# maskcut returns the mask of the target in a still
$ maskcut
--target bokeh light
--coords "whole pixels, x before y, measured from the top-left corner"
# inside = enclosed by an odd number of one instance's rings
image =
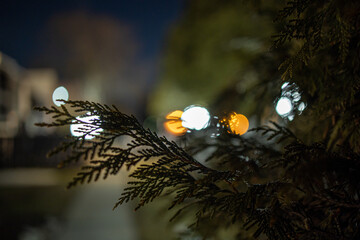
[[[176,110],[172,112],[168,114],[167,113],[166,120],[164,123],[164,128],[170,133],[177,136],[185,134],[187,130],[186,128],[182,126],[182,122],[181,117],[183,113],[184,112],[180,110]]]
[[[276,111],[279,115],[284,116],[288,114],[292,111],[293,107],[293,106],[290,99],[286,97],[281,97],[278,101],[276,105]]]
[[[286,118],[291,121],[294,119],[295,115],[296,112],[293,112],[293,110],[297,105],[297,110],[300,115],[302,112],[306,107],[305,103],[303,102],[298,103],[300,101],[302,97],[298,86],[294,83],[284,82],[281,87],[281,93],[282,97],[277,102],[275,107],[276,111],[281,117]]]
[[[284,82],[281,87],[281,89],[285,89],[289,84],[289,82]]]
[[[207,109],[203,107],[192,105],[185,109],[181,117],[183,127],[190,129],[200,130],[205,128],[209,125],[210,115]]]
[[[302,102],[301,102],[298,107],[298,111],[302,112],[305,108],[306,107],[304,103]]]
[[[249,122],[245,115],[234,113],[230,115],[228,119],[228,122],[231,132],[240,135],[242,135],[246,133],[249,127]]]
[[[64,102],[58,100],[60,99],[65,100],[67,101],[69,98],[69,94],[66,88],[62,86],[59,87],[54,90],[52,97],[53,101],[53,102],[56,106],[60,106],[64,104]]]
[[[84,116],[79,116],[75,118],[85,123],[80,123],[76,124],[75,122],[77,121],[73,120],[74,124],[71,124],[70,127],[70,131],[72,135],[73,136],[77,137],[81,137],[84,136],[86,134],[85,139],[88,140],[89,140],[93,139],[96,135],[100,135],[103,130],[101,128],[94,131],[89,134],[84,133],[86,132],[83,132],[91,129],[91,127],[86,126],[91,124],[95,121],[97,121],[100,119],[99,116],[94,115],[90,116],[85,116],[89,114],[89,113]]]

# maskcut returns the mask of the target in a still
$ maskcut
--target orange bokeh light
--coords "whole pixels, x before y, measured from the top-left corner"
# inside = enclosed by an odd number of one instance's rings
[[[174,135],[178,135],[176,136],[182,135],[186,133],[187,129],[182,126],[182,120],[180,119],[183,113],[183,111],[179,110],[175,110],[167,115],[166,117],[166,121],[164,123],[164,128],[169,132]]]
[[[242,135],[246,133],[249,127],[249,122],[247,118],[244,115],[240,114],[234,113],[229,116],[228,122],[231,132],[240,135]]]

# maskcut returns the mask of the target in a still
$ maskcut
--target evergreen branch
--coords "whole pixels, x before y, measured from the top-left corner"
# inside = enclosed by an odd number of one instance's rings
[[[274,127],[260,127],[252,130],[267,136],[269,141],[278,137],[280,143],[286,139],[293,139],[292,143],[286,146],[284,155],[279,159],[279,152],[269,149],[255,141],[231,134],[224,134],[217,139],[205,140],[196,147],[190,148],[190,153],[198,153],[209,148],[217,149],[204,160],[212,161],[216,158],[233,166],[231,170],[218,170],[207,167],[195,159],[175,143],[150,131],[143,128],[134,117],[120,113],[116,109],[93,103],[75,101],[65,103],[74,108],[75,112],[87,112],[87,116],[100,116],[93,122],[86,122],[87,127],[82,130],[82,136],[72,138],[55,149],[51,154],[70,151],[71,153],[62,163],[67,164],[84,159],[89,161],[67,186],[69,187],[117,174],[124,167],[139,166],[129,175],[132,179],[124,190],[114,207],[135,199],[139,199],[136,210],[165,193],[174,197],[168,209],[183,205],[170,220],[176,218],[186,207],[197,206],[195,227],[204,218],[220,218],[225,215],[233,222],[245,221],[245,229],[253,231],[255,237],[265,234],[269,239],[291,239],[300,231],[305,231],[304,235],[316,228],[324,233],[312,233],[317,236],[328,233],[316,224],[307,222],[317,218],[316,211],[325,211],[324,206],[331,206],[343,209],[354,209],[358,206],[357,199],[348,199],[346,191],[356,191],[345,184],[343,188],[335,188],[326,169],[320,169],[320,177],[309,171],[313,164],[323,165],[324,157],[331,160],[331,168],[338,168],[337,162],[342,162],[344,168],[353,165],[354,153],[344,151],[343,156],[332,154],[323,155],[326,150],[324,144],[305,145],[288,129],[273,122]],[[54,115],[56,124],[50,123],[44,126],[68,125],[77,122],[66,106],[59,109],[43,109],[41,110]],[[116,138],[126,136],[131,138],[124,148],[115,144]],[[301,201],[305,195],[312,200],[303,206]],[[327,212],[325,216],[336,223],[336,218]],[[101,135],[91,134],[94,130],[102,129]],[[327,189],[324,194],[318,196],[319,189]],[[267,168],[271,162],[275,163],[269,173]],[[319,201],[324,201],[329,198],[328,204],[319,205]],[[84,138],[90,134],[95,137],[91,140]],[[322,179],[327,179],[328,188]],[[307,172],[306,177],[301,173]],[[358,173],[358,169],[352,175]]]
[[[285,4],[288,5],[278,12],[278,16],[274,19],[277,21],[279,21],[290,16],[295,15],[298,17],[306,10],[311,2],[310,0],[295,0],[293,1],[289,1]]]
[[[323,201],[324,201],[324,203],[329,203],[333,206],[331,207],[340,207],[353,209],[360,209],[360,203],[352,203],[342,202],[335,199],[331,197],[327,197],[320,194],[316,194],[316,192],[313,196]],[[327,205],[329,204],[325,204]]]
[[[248,131],[262,132],[262,134],[263,136],[268,135],[267,140],[269,141],[275,138],[279,137],[277,141],[277,143],[283,142],[284,141],[288,139],[292,139],[297,142],[301,142],[288,128],[280,126],[280,125],[272,121],[270,121],[274,126],[275,127],[263,126],[251,129]]]
[[[312,56],[312,52],[310,49],[310,44],[307,40],[307,42],[305,42],[301,48],[297,53],[292,56],[288,58],[282,63],[280,65],[278,68],[280,70],[284,69],[281,78],[283,81],[287,81],[292,78],[293,78],[293,74],[296,69],[301,67],[300,63],[301,64],[303,64],[307,65],[309,61]]]
[[[336,29],[334,38],[339,42],[339,55],[340,53],[342,63],[345,63],[346,58],[348,55],[349,51],[349,47],[351,36],[351,29],[352,29],[351,25],[344,21],[341,17],[339,13],[337,13],[336,16],[336,22],[337,24],[335,25],[337,29]]]
[[[74,179],[69,183],[68,187],[72,187],[80,183],[95,181],[102,175],[104,179],[109,175],[113,175],[118,173],[122,167],[126,165],[127,169],[137,165],[141,162],[145,162],[151,159],[156,160],[151,164],[143,164],[133,172],[130,176],[138,180],[129,182],[131,186],[125,189],[115,207],[134,198],[140,198],[140,202],[137,209],[162,194],[165,189],[180,186],[185,186],[190,189],[195,180],[195,178],[189,174],[193,172],[197,174],[208,174],[214,171],[198,162],[188,154],[174,142],[168,140],[164,137],[159,137],[154,133],[149,130],[144,129],[134,117],[126,115],[118,111],[115,107],[111,108],[106,105],[95,103],[79,101],[63,101],[67,105],[63,106],[59,109],[54,107],[50,108],[37,108],[37,110],[42,111],[53,116],[55,120],[50,123],[43,123],[39,125],[49,127],[76,124],[86,124],[79,130],[83,135],[72,138],[72,140],[64,143],[50,153],[51,155],[70,150],[70,155],[61,163],[64,165],[81,160],[89,160],[88,164],[84,166]],[[68,108],[70,108],[76,113],[86,112],[86,116],[98,116],[91,121],[82,120],[71,114]],[[116,138],[127,136],[133,139],[127,143],[125,148],[114,145]],[[101,129],[101,134],[99,135],[92,133]],[[94,138],[90,140],[85,138],[92,135]]]

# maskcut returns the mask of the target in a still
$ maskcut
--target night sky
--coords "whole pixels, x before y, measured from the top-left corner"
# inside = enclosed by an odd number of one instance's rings
[[[117,19],[122,22],[131,26],[142,47],[140,50],[140,57],[148,60],[157,57],[161,49],[166,33],[169,28],[181,14],[182,4],[183,0],[109,0],[105,1],[95,0],[38,0],[34,1],[24,0],[3,0],[0,4],[0,51],[15,59],[21,65],[25,67],[32,67],[32,57],[36,56],[36,52],[40,50],[43,43],[40,36],[46,26],[46,24],[53,15],[70,11],[79,10],[99,14],[108,15]]]

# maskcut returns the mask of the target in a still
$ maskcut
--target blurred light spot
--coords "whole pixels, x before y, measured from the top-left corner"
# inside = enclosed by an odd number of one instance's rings
[[[290,99],[286,97],[281,97],[278,101],[276,105],[276,111],[279,115],[283,116],[289,114],[292,110],[293,107]]]
[[[53,93],[52,97],[53,101],[56,106],[60,106],[64,104],[64,102],[58,100],[60,99],[68,101],[69,96],[68,92],[66,88],[62,86],[61,86],[57,88],[56,88]]]
[[[210,115],[207,109],[206,108],[192,105],[192,106],[187,107],[181,117],[183,127],[190,129],[200,130],[205,128],[209,125]]]
[[[100,119],[99,116],[92,115],[94,116],[79,116],[75,118],[78,120],[83,122],[85,123],[80,123],[76,124],[75,122],[77,121],[73,120],[74,124],[71,124],[70,127],[70,131],[72,135],[73,136],[77,137],[81,137],[85,135],[86,134],[85,139],[88,140],[94,139],[95,135],[100,135],[100,133],[104,130],[100,128],[96,130],[96,126],[92,125],[94,121],[98,121]],[[85,133],[91,130],[94,129],[95,131],[90,132],[90,134],[87,134]],[[87,115],[90,113],[86,114]]]
[[[246,133],[249,127],[249,122],[245,115],[234,113],[229,116],[228,122],[231,132],[240,135],[242,135]]]
[[[297,92],[292,93],[292,97],[294,102],[298,102],[301,98],[301,97],[300,93],[296,91]]]
[[[213,133],[209,136],[212,138],[218,138],[216,137],[220,136],[220,133]]]
[[[184,111],[176,110],[167,115],[166,118],[167,119],[164,123],[164,128],[169,132],[175,135],[182,135],[186,133],[187,129],[184,127],[182,125],[181,117]]]
[[[285,89],[289,84],[289,82],[285,82],[281,87],[281,89]]]
[[[304,102],[300,102],[300,101],[302,97],[300,91],[299,93],[299,88],[295,83],[285,82],[284,82],[281,87],[281,96],[282,96],[278,101],[275,108],[276,108],[277,113],[283,117],[288,118],[288,120],[292,121],[293,120],[295,116],[293,110],[295,106],[297,106],[297,110],[300,115],[303,110],[304,110],[306,106]]]
[[[306,107],[304,103],[305,102],[301,102],[298,107],[298,109],[301,113],[305,108]]]

